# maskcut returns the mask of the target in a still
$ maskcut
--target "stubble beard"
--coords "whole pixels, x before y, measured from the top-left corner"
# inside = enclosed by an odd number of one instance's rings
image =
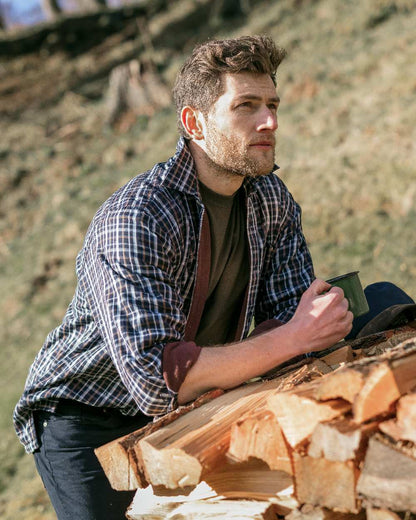
[[[251,157],[249,153],[249,146],[243,146],[238,138],[230,137],[218,131],[215,127],[211,127],[206,140],[207,157],[212,171],[221,176],[236,177],[258,177],[269,174],[273,170],[275,151],[273,147],[273,153],[269,157],[257,158]]]

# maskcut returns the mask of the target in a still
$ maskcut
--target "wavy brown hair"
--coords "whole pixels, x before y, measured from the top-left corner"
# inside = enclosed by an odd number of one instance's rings
[[[223,92],[224,87],[222,78],[225,73],[232,73],[249,72],[269,75],[276,86],[276,70],[286,55],[286,51],[276,46],[273,40],[266,36],[243,36],[234,39],[212,40],[196,46],[191,55],[184,63],[177,76],[173,92],[174,101],[176,106],[178,128],[181,135],[186,136],[186,133],[181,122],[181,112],[183,107],[190,106],[206,115],[211,107]]]

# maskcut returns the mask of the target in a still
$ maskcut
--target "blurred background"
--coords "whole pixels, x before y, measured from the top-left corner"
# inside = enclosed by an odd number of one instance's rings
[[[75,288],[74,262],[89,222],[101,203],[117,188],[158,161],[164,161],[174,153],[177,137],[175,115],[169,95],[177,69],[196,43],[208,38],[267,33],[289,52],[278,73],[278,88],[282,101],[279,113],[278,154],[279,173],[303,209],[304,232],[311,248],[317,275],[324,278],[359,269],[363,285],[382,280],[391,280],[416,299],[416,101],[416,0],[220,0],[117,0],[0,0],[0,297],[0,517],[6,520],[50,520],[55,518],[33,466],[32,457],[25,455],[14,433],[10,416],[23,388],[28,368],[48,332],[61,321]]]

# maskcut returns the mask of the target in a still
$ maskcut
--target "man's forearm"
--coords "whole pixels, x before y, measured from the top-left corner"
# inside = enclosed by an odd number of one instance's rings
[[[288,323],[257,336],[232,344],[219,347],[204,347],[195,363],[190,369],[179,389],[178,402],[182,404],[194,399],[203,393],[213,388],[230,389],[252,378],[263,374],[292,358],[310,351],[319,351],[332,345],[347,335],[351,329],[353,316],[348,309],[348,303],[341,289],[331,286],[322,280],[316,279],[302,296],[295,314]]]
[[[204,347],[197,360],[188,373],[178,392],[178,403],[182,404],[191,401],[203,393],[213,388],[229,389],[237,386],[252,378],[267,372],[276,366],[302,353],[302,348],[296,344],[291,325],[287,324],[255,337],[244,340],[240,342],[219,347]]]

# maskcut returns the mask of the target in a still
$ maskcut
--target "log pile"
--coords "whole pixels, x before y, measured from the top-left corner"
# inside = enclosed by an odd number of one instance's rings
[[[114,489],[137,489],[135,498],[127,513],[127,519],[138,520],[211,518],[268,519],[286,517],[290,520],[358,519],[385,520],[410,519],[416,512],[416,322],[406,326],[350,342],[342,342],[315,358],[284,367],[266,379],[248,384],[227,392],[215,391],[131,434],[97,449],[96,453]]]

